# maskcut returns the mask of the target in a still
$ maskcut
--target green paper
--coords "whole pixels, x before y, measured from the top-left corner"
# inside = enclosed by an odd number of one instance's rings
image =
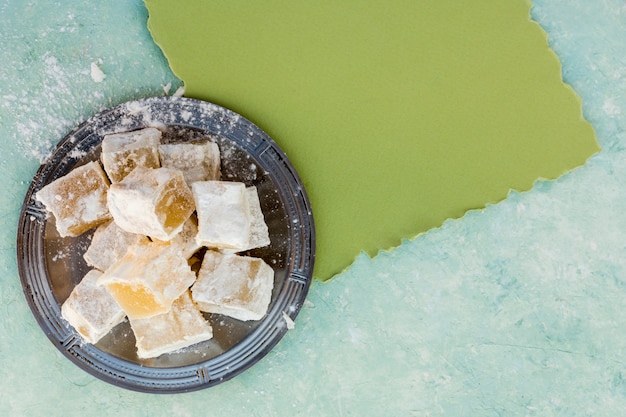
[[[522,0],[482,0],[465,4],[451,0],[413,1],[338,1],[274,0],[258,2],[235,0],[206,2],[198,0],[173,3],[165,0],[147,0],[150,31],[167,56],[173,71],[185,82],[185,96],[211,101],[236,111],[260,126],[283,148],[301,176],[312,203],[317,235],[316,278],[324,280],[345,269],[362,250],[371,255],[440,225],[447,219],[462,217],[466,211],[505,199],[510,190],[528,191],[537,179],[554,179],[580,165],[599,150],[592,127],[582,117],[580,100],[562,80],[559,61],[548,47],[545,32],[529,18],[530,3]]]

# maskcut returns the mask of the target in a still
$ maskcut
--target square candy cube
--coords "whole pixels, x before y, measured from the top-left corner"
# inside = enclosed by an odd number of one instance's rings
[[[181,231],[185,222],[189,219],[195,208],[193,194],[185,182],[182,173],[177,170],[166,168],[151,169],[151,168],[138,167],[120,182],[111,185],[107,199],[110,212],[118,226],[128,232],[145,235],[158,240],[169,241]]]
[[[203,142],[191,142],[167,144],[163,144],[158,147],[162,166],[177,169],[183,172],[187,185],[197,181],[220,180],[221,164],[219,146],[215,143],[207,140]]]
[[[197,239],[199,244],[211,248],[227,249],[235,251],[245,250],[249,246],[251,223],[250,211],[248,203],[245,184],[237,182],[215,181],[202,181],[191,184],[198,218],[198,232]]]
[[[233,254],[226,254],[210,250],[206,253],[195,284],[191,287],[192,297],[201,311],[226,315],[244,321],[261,319],[267,312],[274,283],[274,270],[261,259]]]
[[[36,199],[44,204],[45,208],[54,215],[56,222],[56,228],[61,236],[77,236],[109,220],[111,216],[107,207],[107,198],[109,187],[109,182],[99,163],[94,161],[74,169],[66,175],[48,184],[36,193]]]
[[[178,299],[174,301],[170,310],[166,313],[143,319],[130,319],[130,323],[136,338],[137,353],[140,358],[151,358],[213,338],[212,327],[204,318],[191,299],[189,291],[185,291]]]
[[[125,319],[125,313],[115,300],[104,287],[97,285],[97,281],[102,274],[99,270],[90,270],[73,290],[68,298],[63,304],[61,310],[63,318],[89,343],[95,344],[114,327]]]
[[[155,128],[146,128],[140,130],[107,135],[103,138],[101,158],[104,168],[111,182],[115,183],[120,181],[137,167],[159,168],[160,164],[158,149],[162,135],[161,131]]]
[[[196,275],[191,269],[181,250],[174,250],[169,242],[150,242],[132,245],[122,258],[106,270],[98,280],[98,284],[105,286],[130,319],[145,318],[168,312],[174,300],[181,296],[196,280]]]

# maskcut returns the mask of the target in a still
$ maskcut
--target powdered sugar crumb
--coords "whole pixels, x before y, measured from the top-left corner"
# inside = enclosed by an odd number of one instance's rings
[[[192,113],[186,110],[181,112],[181,118],[186,122],[188,122],[192,116]]]
[[[295,328],[295,324],[294,322],[288,314],[283,311],[282,314],[284,320],[286,324],[287,329],[290,330],[294,329]]]
[[[92,62],[90,66],[90,74],[93,81],[97,83],[101,83],[106,78],[106,74],[102,71],[97,62]]]
[[[184,86],[180,86],[174,93],[173,96],[176,97],[182,97],[184,94],[185,90]]]

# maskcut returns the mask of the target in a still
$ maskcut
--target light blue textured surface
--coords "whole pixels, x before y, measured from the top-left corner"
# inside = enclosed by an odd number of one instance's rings
[[[372,260],[362,255],[349,271],[325,284],[315,282],[295,327],[263,361],[230,382],[200,392],[170,396],[147,395],[121,390],[95,379],[75,367],[54,348],[36,324],[22,295],[15,264],[15,231],[21,201],[42,154],[77,123],[101,109],[133,98],[164,94],[162,86],[172,81],[172,92],[179,85],[145,28],[146,13],[141,1],[90,2],[73,0],[61,3],[6,0],[0,3],[0,185],[0,224],[5,231],[0,240],[0,415],[15,416],[145,415],[322,416],[346,415],[422,416],[619,416],[626,410],[626,308],[626,136],[623,131],[626,114],[626,6],[623,1],[536,0],[532,16],[547,30],[550,43],[562,61],[564,78],[583,99],[583,113],[595,128],[603,150],[584,166],[554,182],[540,182],[530,193],[513,193],[505,202],[472,212]],[[107,76],[98,84],[90,76],[90,63],[96,62]]]

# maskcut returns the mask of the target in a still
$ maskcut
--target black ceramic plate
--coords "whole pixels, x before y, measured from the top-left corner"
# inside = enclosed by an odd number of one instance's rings
[[[156,393],[184,392],[208,387],[234,377],[258,361],[274,347],[287,331],[287,321],[294,320],[304,301],[311,282],[315,251],[314,225],[308,198],[299,177],[285,155],[271,138],[249,121],[234,112],[207,102],[187,98],[159,97],[125,103],[97,114],[79,126],[61,141],[35,175],[25,198],[18,225],[17,246],[18,268],[26,299],[41,328],[57,348],[74,363],[94,376],[118,386],[134,390]],[[75,286],[89,269],[82,256],[90,242],[92,231],[75,238],[59,237],[53,219],[34,198],[35,193],[45,185],[69,172],[75,167],[99,158],[101,142],[105,134],[140,129],[146,127],[157,127],[163,131],[163,142],[177,142],[209,137],[219,144],[222,155],[222,178],[257,186],[263,212],[270,232],[271,245],[250,251],[248,255],[263,258],[275,270],[275,284],[268,313],[261,321],[245,322],[214,314],[204,315],[213,327],[214,339],[152,359],[142,360],[137,357],[134,335],[127,321],[117,326],[95,345],[87,344],[61,316],[61,306]]]

